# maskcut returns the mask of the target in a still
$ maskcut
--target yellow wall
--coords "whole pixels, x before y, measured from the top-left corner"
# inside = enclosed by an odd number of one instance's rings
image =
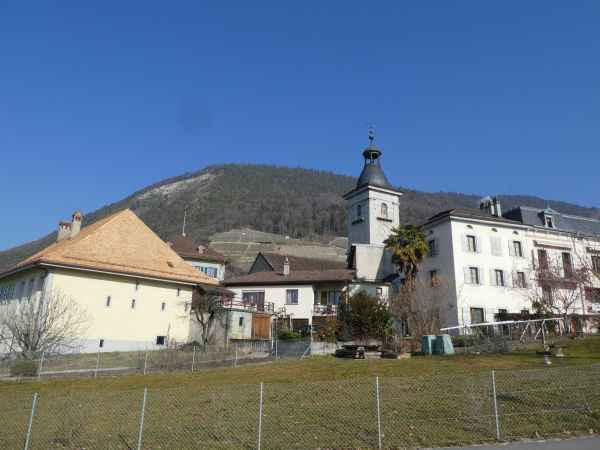
[[[72,298],[84,307],[91,319],[84,341],[85,351],[93,351],[97,350],[100,339],[105,339],[103,351],[120,350],[134,350],[146,348],[154,348],[157,336],[167,336],[170,341],[188,342],[190,331],[189,307],[192,296],[192,287],[161,282],[71,270],[52,270],[48,277],[47,288],[59,292]],[[106,307],[107,296],[111,296],[111,305]],[[135,308],[131,308],[132,299],[136,299]],[[162,302],[166,303],[165,310],[161,310]],[[140,282],[136,291],[136,281]]]

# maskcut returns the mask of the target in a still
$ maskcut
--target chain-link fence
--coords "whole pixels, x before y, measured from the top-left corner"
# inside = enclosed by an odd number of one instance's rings
[[[156,350],[148,350],[133,352],[106,352],[66,354],[54,355],[42,354],[36,359],[24,360],[15,355],[5,355],[0,362],[0,378],[16,377],[25,378],[43,378],[67,376],[72,377],[89,377],[112,376],[121,374],[184,371],[197,371],[208,368],[225,367],[235,367],[246,364],[298,358],[310,354],[310,340],[301,340],[234,343],[226,347],[198,346],[189,346]]]
[[[397,378],[379,377],[304,383],[262,383],[208,387],[196,384],[182,388],[150,388],[142,390],[85,392],[78,390],[65,394],[44,393],[40,394],[0,393],[0,440],[3,448],[48,449],[128,449],[257,448],[261,449],[326,448],[404,448],[451,445],[581,433],[600,430],[600,366],[578,367],[480,373],[476,375],[441,375],[418,378]]]

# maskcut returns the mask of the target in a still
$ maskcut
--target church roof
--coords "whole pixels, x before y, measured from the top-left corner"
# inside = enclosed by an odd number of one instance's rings
[[[390,189],[394,189],[392,185],[390,184],[379,163],[375,163],[371,164],[366,164],[363,169],[359,177],[356,188],[358,189],[368,185],[373,186],[385,188]]]
[[[80,233],[73,237],[54,243],[0,275],[0,278],[35,266],[58,266],[89,271],[109,272],[131,276],[148,277],[167,281],[209,285],[217,285],[218,281],[195,269],[180,257],[129,209],[125,209],[81,229]]]

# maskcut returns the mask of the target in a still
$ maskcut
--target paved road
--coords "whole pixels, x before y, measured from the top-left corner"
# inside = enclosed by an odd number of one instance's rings
[[[578,438],[562,440],[535,441],[515,442],[503,444],[491,445],[484,445],[464,447],[455,447],[435,450],[524,450],[600,450],[600,437],[584,437]]]

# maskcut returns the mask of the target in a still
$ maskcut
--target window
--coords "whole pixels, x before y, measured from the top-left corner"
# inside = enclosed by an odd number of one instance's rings
[[[528,309],[524,309],[522,310],[521,311],[521,315],[526,317],[530,315],[530,311]]]
[[[436,270],[432,270],[429,272],[430,282],[431,286],[435,286],[438,280],[438,271]]]
[[[523,257],[522,243],[519,241],[512,241],[512,256],[521,257]]]
[[[215,278],[217,278],[218,271],[217,268],[205,266],[201,266],[197,269],[209,276]]]
[[[477,252],[477,241],[475,236],[471,235],[467,235],[466,237],[467,243],[467,250],[470,252]]]
[[[475,324],[484,323],[485,321],[484,312],[483,308],[470,308],[471,324]]]
[[[388,218],[388,206],[386,203],[382,203],[381,206],[380,216],[383,218]]]
[[[538,258],[539,268],[543,270],[547,270],[548,268],[548,258],[547,251],[544,249],[538,249]]]
[[[545,223],[546,227],[550,228],[554,228],[553,220],[552,216],[545,216]]]
[[[569,277],[573,275],[573,269],[571,257],[570,253],[566,252],[562,252],[562,260],[563,264],[564,274],[565,277]]]
[[[600,256],[596,255],[595,255],[591,257],[592,263],[592,270],[595,272],[600,273]]]
[[[337,305],[340,303],[342,292],[337,290],[322,290],[320,297],[320,305]]]
[[[135,291],[137,292],[139,289],[140,283],[136,281],[135,286]]]
[[[437,251],[436,240],[434,239],[428,241],[428,256],[433,257],[437,255]]]
[[[181,289],[179,288],[177,288],[177,294],[176,292],[177,297],[179,297],[181,292]]]
[[[264,291],[251,291],[247,292],[242,292],[242,300],[245,305],[254,305],[258,311],[264,311],[265,294]]]
[[[161,305],[161,311],[165,311],[166,309],[166,302],[162,302]]]
[[[376,294],[377,298],[382,299],[383,297],[383,288],[381,287],[376,287]]]
[[[157,336],[156,339],[156,345],[162,346],[165,345],[166,341],[166,336]]]
[[[105,343],[104,339],[100,339],[99,342],[99,348],[103,348],[104,346],[104,341]]]
[[[479,269],[476,267],[469,267],[468,274],[469,272],[469,283],[477,285],[480,284],[480,278]]]
[[[243,327],[244,325],[244,317],[239,317],[238,324],[239,327]]]
[[[495,271],[494,269],[495,284],[496,286],[500,286],[501,287],[505,286],[504,273],[504,271],[502,270],[496,269]]]
[[[552,289],[548,286],[542,286],[542,298],[544,302],[548,304],[552,304],[553,302],[553,294]]]
[[[131,309],[135,309],[136,304],[136,300],[134,299],[132,299],[131,302]]]
[[[363,217],[362,214],[362,205],[358,204],[356,208],[356,217],[357,219],[361,219]]]
[[[190,303],[186,302],[184,304],[184,313],[187,313],[189,308],[189,304]]]
[[[298,303],[298,289],[287,289],[286,292],[286,304],[291,305],[297,305]]]
[[[525,274],[524,272],[518,271],[515,276],[515,287],[522,288],[526,288],[527,286]]]
[[[107,296],[105,304],[106,307],[110,307],[111,305],[111,296]]]

